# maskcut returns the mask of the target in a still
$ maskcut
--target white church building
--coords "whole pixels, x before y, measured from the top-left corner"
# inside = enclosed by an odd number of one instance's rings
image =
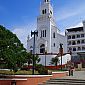
[[[67,51],[67,47],[66,44],[67,46],[66,38],[65,36],[60,34],[56,25],[54,18],[53,12],[53,8],[51,4],[50,0],[43,0],[40,6],[40,14],[37,18],[37,27],[36,31],[38,31],[38,36],[36,36],[35,43],[35,53],[37,54],[41,54],[45,53],[45,51],[48,53],[59,53],[60,43],[64,44],[63,45],[64,53],[68,52]],[[28,36],[27,45],[27,51],[29,52],[33,50],[33,43],[34,37],[30,38]],[[50,63],[51,58],[55,56],[56,55],[46,55],[46,64],[47,66],[51,64]],[[41,55],[39,56],[41,59],[40,63],[44,65],[45,65],[45,55]],[[64,63],[68,62],[65,60],[66,61],[62,63]]]

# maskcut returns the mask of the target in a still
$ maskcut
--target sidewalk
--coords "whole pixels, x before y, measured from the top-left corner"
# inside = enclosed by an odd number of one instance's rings
[[[73,76],[71,76],[63,77],[66,79],[80,79],[84,80],[85,78],[85,71],[74,71],[73,74]]]

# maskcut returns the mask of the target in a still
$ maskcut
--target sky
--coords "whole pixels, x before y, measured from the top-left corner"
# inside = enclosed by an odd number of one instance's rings
[[[35,30],[37,26],[37,16],[39,16],[40,4],[40,2],[43,0],[0,0],[0,25],[2,25],[11,31],[18,36],[18,37],[24,45],[26,48],[27,46],[27,37],[31,30]],[[72,27],[79,26],[83,25],[82,24],[82,21],[85,20],[85,0],[51,0],[52,5],[54,10],[54,16],[56,24],[58,28],[59,30],[60,28],[61,33],[64,33],[65,29]]]

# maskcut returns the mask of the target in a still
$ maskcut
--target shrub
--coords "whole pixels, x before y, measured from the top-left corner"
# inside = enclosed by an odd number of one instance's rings
[[[46,68],[41,64],[40,64],[36,66],[36,70],[40,73],[39,74],[43,75],[47,75],[48,73],[48,69]]]
[[[32,74],[31,71],[27,71],[23,70],[24,71],[20,70],[22,71],[18,71],[14,74],[19,75],[25,75]]]
[[[37,64],[35,70],[37,70],[38,72],[39,68],[43,67],[43,65],[41,64]]]
[[[38,69],[38,72],[43,75],[44,75],[48,74],[48,70],[44,67],[42,67]]]

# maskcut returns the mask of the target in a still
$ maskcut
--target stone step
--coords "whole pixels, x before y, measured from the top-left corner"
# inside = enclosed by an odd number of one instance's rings
[[[47,83],[54,83],[58,84],[59,83],[59,84],[66,83],[75,83],[73,84],[78,83],[85,84],[85,83],[81,82],[46,82]]]
[[[72,84],[73,83],[67,85],[85,85],[85,83],[80,84],[82,83],[74,83]]]
[[[46,82],[68,82],[72,83],[70,82],[81,83],[85,83],[84,79],[83,81],[79,80],[77,80],[73,81],[75,80],[49,80]]]
[[[45,84],[41,84],[44,85],[85,85],[85,83],[81,84],[82,83],[70,83],[72,84],[65,83],[59,84],[61,83],[54,83],[52,84],[49,83]]]
[[[47,81],[44,85],[85,85],[85,80],[77,79],[51,79]]]
[[[45,85],[85,85],[85,84],[42,84]]]
[[[85,79],[49,79],[52,80],[68,80],[77,81],[81,80],[79,81],[85,81]]]
[[[46,84],[77,84],[75,85],[80,84],[84,84],[85,85],[85,83],[80,83],[82,82],[77,83],[73,82],[72,83],[68,82],[46,82]]]
[[[52,79],[48,80],[46,83],[38,84],[39,85],[85,85],[85,80],[77,79]]]

